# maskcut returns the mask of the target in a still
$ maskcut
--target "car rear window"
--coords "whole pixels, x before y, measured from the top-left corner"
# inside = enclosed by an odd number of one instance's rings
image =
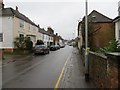
[[[45,48],[45,46],[43,45],[36,45],[35,48]]]

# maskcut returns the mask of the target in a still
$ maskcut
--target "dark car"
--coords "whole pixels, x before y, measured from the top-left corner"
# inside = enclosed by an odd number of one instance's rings
[[[55,51],[56,49],[55,45],[51,45],[50,48],[51,51]]]
[[[34,54],[48,54],[49,52],[49,48],[45,45],[35,45],[34,52]]]

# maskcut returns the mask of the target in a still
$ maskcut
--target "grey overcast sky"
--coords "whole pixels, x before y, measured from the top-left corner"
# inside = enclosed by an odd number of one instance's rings
[[[81,20],[85,14],[85,0],[6,0],[4,1],[5,7],[11,7],[15,9],[16,6],[18,6],[19,11],[28,17],[37,24],[39,24],[41,28],[43,28],[47,29],[48,26],[52,27],[54,29],[55,33],[57,33],[63,37],[65,39],[72,39],[74,36],[74,39],[77,35],[77,25],[79,20]],[[114,19],[118,14],[118,3],[120,0],[88,0],[88,15],[92,10],[96,10],[101,13],[105,15],[110,18]]]

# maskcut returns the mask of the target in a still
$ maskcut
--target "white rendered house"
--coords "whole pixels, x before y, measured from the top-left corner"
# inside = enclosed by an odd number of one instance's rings
[[[1,13],[0,20],[2,20],[0,27],[2,30],[0,32],[1,36],[3,33],[2,47],[9,50],[13,50],[15,48],[14,43],[15,38],[17,37],[21,37],[26,36],[30,37],[30,38],[33,43],[34,46],[38,37],[38,26],[27,17],[18,11],[18,7],[17,6],[15,11],[13,8],[6,8],[2,7]],[[1,45],[1,41],[0,43]]]

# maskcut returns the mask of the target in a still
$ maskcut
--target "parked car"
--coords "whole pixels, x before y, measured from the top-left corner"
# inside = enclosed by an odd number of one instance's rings
[[[45,45],[35,45],[34,52],[34,54],[48,54],[49,52],[49,48]]]
[[[56,49],[55,45],[51,45],[50,48],[51,51],[55,51]]]
[[[61,47],[59,48],[64,48],[66,46],[63,44],[59,46]]]
[[[60,49],[60,46],[59,45],[55,45],[56,49],[56,50]]]

